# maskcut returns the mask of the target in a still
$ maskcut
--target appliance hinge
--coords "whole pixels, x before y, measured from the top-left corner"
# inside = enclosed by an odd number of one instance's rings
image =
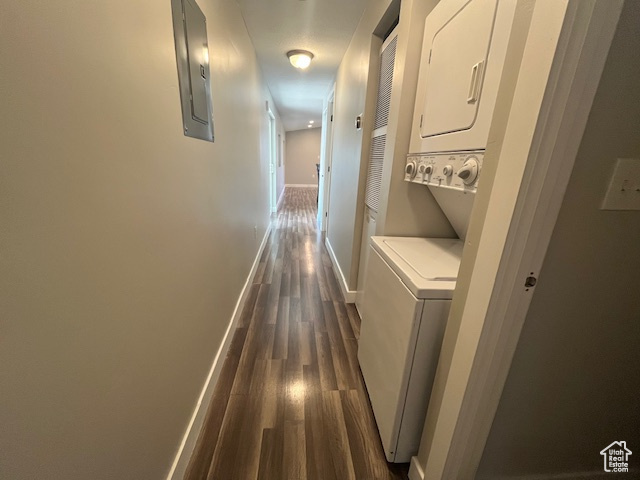
[[[428,63],[429,65],[431,61],[432,51],[433,50],[430,50]]]
[[[327,172],[330,172],[331,167],[329,165],[327,168]]]
[[[330,118],[331,123],[333,120],[333,113]]]
[[[423,114],[421,114],[419,128],[422,128],[423,122]]]

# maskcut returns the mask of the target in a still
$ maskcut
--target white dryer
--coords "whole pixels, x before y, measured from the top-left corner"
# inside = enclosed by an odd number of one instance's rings
[[[387,460],[391,462],[408,462],[418,449],[451,301],[455,285],[464,242],[457,239],[430,239],[429,238],[372,237],[362,314],[363,318],[359,341],[358,356]]]
[[[405,181],[427,185],[460,238],[465,238],[475,194],[480,176],[487,141],[516,11],[516,0],[441,0],[426,19],[410,146],[405,172]]]
[[[485,149],[507,51],[517,4],[516,0],[441,0],[426,18],[418,84],[416,95],[410,151],[416,153],[476,151]]]

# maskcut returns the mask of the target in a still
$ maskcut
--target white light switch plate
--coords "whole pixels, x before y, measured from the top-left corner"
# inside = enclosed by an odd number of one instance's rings
[[[631,158],[629,159],[617,159],[614,171],[606,194],[600,210],[640,210],[640,159]]]

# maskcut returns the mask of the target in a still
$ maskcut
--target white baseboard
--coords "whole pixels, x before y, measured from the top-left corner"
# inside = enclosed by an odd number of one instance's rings
[[[306,188],[318,188],[318,185],[316,184],[285,184],[285,187],[289,187]]]
[[[477,476],[479,480],[532,480],[606,480],[611,478],[611,473],[607,473],[602,470],[600,471],[595,471],[575,472],[552,474],[554,473],[547,474],[496,476]],[[628,478],[637,478],[638,469],[629,469],[628,473],[622,475],[632,475]]]
[[[409,480],[424,480],[424,473],[422,468],[420,465],[416,456],[411,458],[410,468],[408,474]]]
[[[214,359],[207,378],[202,389],[195,408],[180,445],[171,468],[167,476],[167,480],[183,480],[189,462],[195,448],[198,437],[202,428],[214,389],[221,372],[233,335],[236,326],[242,314],[252,283],[253,278],[257,270],[261,256],[266,245],[272,228],[270,221],[246,281],[242,290],[222,341]]]
[[[588,472],[576,472],[555,474],[535,475],[525,475],[497,476],[493,475],[485,477],[481,475],[477,476],[477,480],[607,480],[608,474],[602,471],[592,471]],[[423,470],[415,455],[411,460],[408,476],[409,480],[424,480],[425,478]],[[638,470],[630,469],[629,473],[637,472]]]
[[[337,274],[336,276],[341,289],[342,294],[346,303],[355,303],[356,297],[356,291],[349,290],[346,280],[338,262],[334,252],[332,248],[328,236],[325,241],[325,244],[332,262],[334,270]]]

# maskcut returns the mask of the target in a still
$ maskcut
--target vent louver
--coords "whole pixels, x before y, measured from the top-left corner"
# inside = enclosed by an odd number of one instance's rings
[[[387,125],[388,119],[395,61],[397,41],[397,35],[387,46],[381,55],[379,77],[379,82],[374,129],[378,129]]]

